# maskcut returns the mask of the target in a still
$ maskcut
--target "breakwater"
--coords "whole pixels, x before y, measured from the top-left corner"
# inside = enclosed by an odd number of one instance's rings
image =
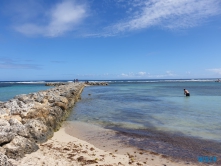
[[[31,153],[38,150],[38,144],[45,142],[52,137],[54,132],[60,128],[61,124],[66,118],[74,105],[79,98],[82,91],[85,86],[85,83],[67,83],[67,84],[54,87],[48,90],[40,91],[36,93],[26,94],[19,95],[8,101],[0,103],[0,165],[10,165],[7,159],[9,158],[16,159],[22,158],[26,154]]]
[[[86,81],[85,84],[88,85],[93,85],[91,86],[96,85],[107,86],[109,84],[106,82],[90,82]]]
[[[109,84],[106,82],[93,82],[85,81],[85,85],[93,85],[91,86],[96,85],[97,85],[100,86],[98,85],[105,86]],[[55,86],[66,85],[70,83],[62,82],[49,82],[44,85],[46,86]]]

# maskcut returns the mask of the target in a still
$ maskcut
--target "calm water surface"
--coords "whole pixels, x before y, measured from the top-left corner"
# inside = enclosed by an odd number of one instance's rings
[[[188,136],[190,136],[218,141],[221,141],[221,83],[217,83],[213,81],[154,81],[152,82],[110,82],[109,86],[97,86],[85,88],[82,94],[82,100],[75,106],[73,113],[69,119],[74,120],[83,121],[107,127],[116,127],[128,129],[153,129],[161,131],[178,132]],[[184,88],[189,89],[191,96],[186,98],[183,93]]]
[[[118,133],[116,137],[121,138],[123,142],[141,149],[149,150],[176,158],[181,158],[187,161],[197,161],[197,156],[216,156],[221,159],[221,84],[210,80],[150,80],[146,81],[121,81],[110,82],[108,86],[96,86],[86,87],[82,94],[82,100],[76,104],[71,115],[68,120],[78,122],[84,122],[95,125],[114,130]],[[183,96],[183,88],[190,90],[190,97]]]
[[[26,94],[36,92],[43,90],[45,90],[50,88],[52,87],[46,86],[45,87],[45,83],[29,82],[0,82],[0,101],[7,101],[13,98],[14,96],[22,94]]]

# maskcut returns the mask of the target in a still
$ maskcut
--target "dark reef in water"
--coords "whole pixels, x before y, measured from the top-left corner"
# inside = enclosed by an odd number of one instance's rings
[[[111,129],[113,129],[118,132],[117,133],[116,137],[119,138],[128,144],[139,148],[144,150],[151,151],[171,157],[175,159],[180,159],[186,161],[198,162],[198,157],[201,156],[214,156],[219,159],[221,158],[221,143],[219,142],[212,141],[208,140],[203,140],[198,138],[188,137],[183,135],[179,133],[171,133],[159,131],[157,131],[153,129],[138,130],[126,129],[115,127]],[[219,160],[214,164],[221,165],[221,160]]]

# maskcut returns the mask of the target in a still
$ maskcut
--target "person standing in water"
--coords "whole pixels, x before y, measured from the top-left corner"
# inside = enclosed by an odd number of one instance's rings
[[[190,96],[190,94],[188,90],[184,89],[184,95],[189,96]]]

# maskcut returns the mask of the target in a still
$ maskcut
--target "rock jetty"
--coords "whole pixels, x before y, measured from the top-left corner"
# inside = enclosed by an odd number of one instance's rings
[[[57,86],[69,84],[65,82],[49,82],[44,85],[46,86]]]
[[[90,82],[86,81],[85,84],[87,85],[91,85],[95,86],[96,85],[107,86],[109,84],[106,82]]]
[[[44,85],[46,86],[57,86],[69,84],[70,83],[62,82],[49,82]],[[93,82],[85,81],[85,84],[88,85],[95,85],[93,86],[98,85],[105,86],[109,84],[106,82]]]
[[[64,121],[77,100],[80,98],[80,95],[85,85],[84,83],[67,83],[67,84],[54,87],[48,90],[42,91],[35,93],[25,94],[19,95],[10,100],[6,102],[0,102],[0,165],[3,166],[10,165],[10,162],[8,162],[8,158],[15,159],[23,158],[25,154],[31,153],[39,149],[38,144],[46,141],[53,136],[54,131],[58,130],[60,128],[62,121]]]

